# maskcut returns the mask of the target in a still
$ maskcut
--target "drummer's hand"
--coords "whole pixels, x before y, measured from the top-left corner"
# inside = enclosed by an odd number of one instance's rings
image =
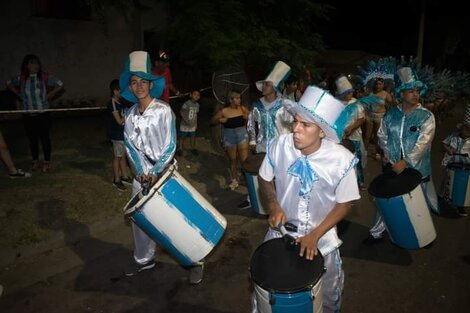
[[[392,165],[392,169],[395,173],[400,174],[405,168],[406,170],[407,164],[405,160],[401,160],[399,161],[398,161]]]
[[[313,260],[314,256],[317,255],[317,245],[319,238],[316,234],[314,230],[307,235],[306,236],[297,238],[295,242],[300,243],[300,257],[304,257],[304,255],[307,260]]]
[[[269,226],[274,229],[277,229],[280,222],[283,226],[284,225],[286,221],[286,216],[279,204],[274,204],[270,209],[270,213],[268,221]]]

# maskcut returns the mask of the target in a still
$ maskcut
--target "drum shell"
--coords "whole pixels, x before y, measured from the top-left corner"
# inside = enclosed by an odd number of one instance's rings
[[[452,204],[457,207],[466,207],[470,206],[470,165],[466,164],[449,163],[446,169],[447,171],[447,194],[450,199]]]
[[[265,242],[257,248],[252,257],[250,267],[250,272],[254,287],[254,294],[256,298],[256,305],[258,312],[264,313],[277,312],[322,312],[322,276],[324,272],[323,263],[323,257],[319,251],[312,262],[299,256],[299,252],[300,246],[295,246],[296,249],[288,248],[283,238],[276,238]],[[287,277],[298,277],[300,280],[284,279]]]
[[[283,293],[272,293],[256,284],[254,286],[254,291],[257,302],[257,308],[258,312],[263,313],[279,312],[280,313],[308,312],[323,313],[322,279],[320,279],[311,289],[293,293],[281,294]]]
[[[185,267],[201,260],[210,253],[223,236],[227,223],[226,219],[185,179],[175,170],[170,170],[152,187],[148,195],[143,197],[139,193],[130,200],[124,209],[126,214],[130,214],[131,219],[150,237],[161,244]]]
[[[261,200],[259,193],[258,176],[259,169],[264,158],[265,154],[257,154],[248,157],[247,160],[243,164],[243,168],[245,176],[251,208],[254,213],[262,215],[269,215],[268,211],[264,209]]]
[[[377,206],[382,216],[391,240],[398,246],[408,249],[417,249],[426,246],[436,239],[436,233],[432,219],[421,185],[417,185],[413,190],[406,194],[390,198],[375,198]]]

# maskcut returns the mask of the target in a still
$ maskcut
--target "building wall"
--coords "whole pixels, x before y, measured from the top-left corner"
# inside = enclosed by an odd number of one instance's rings
[[[0,23],[0,81],[4,82],[10,77],[18,73],[24,56],[31,53],[39,56],[45,70],[61,78],[65,85],[66,90],[62,97],[58,99],[56,105],[63,106],[73,106],[85,101],[101,106],[104,100],[109,97],[108,87],[111,80],[118,77],[123,67],[123,62],[128,53],[134,49],[139,43],[131,21],[112,8],[106,11],[106,22],[32,17],[29,5],[32,1],[22,0],[16,0],[17,5],[2,3],[0,7],[1,14]]]

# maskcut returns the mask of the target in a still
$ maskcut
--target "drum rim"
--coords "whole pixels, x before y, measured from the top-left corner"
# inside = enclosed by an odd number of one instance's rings
[[[277,289],[270,287],[266,286],[256,281],[253,272],[253,261],[255,254],[259,251],[260,247],[261,247],[271,241],[276,240],[284,241],[284,238],[274,238],[264,242],[256,248],[251,258],[250,262],[249,271],[251,279],[255,284],[267,291],[271,293],[278,294],[294,294],[302,291],[311,290],[315,286],[316,286],[321,279],[325,271],[324,262],[324,258],[320,251],[316,254],[314,258],[321,258],[322,269],[319,274],[315,276],[315,278],[303,287],[299,288],[291,289],[287,290]]]
[[[469,170],[470,172],[470,164],[466,163],[454,162],[449,162],[446,167],[449,169]]]
[[[399,193],[394,193],[390,195],[385,196],[382,192],[377,192],[379,191],[388,190],[385,188],[376,188],[376,184],[377,185],[379,180],[383,177],[392,174],[389,172],[385,172],[381,173],[374,178],[369,185],[368,192],[370,195],[376,198],[387,199],[389,199],[401,196],[405,194],[408,194],[417,188],[422,182],[422,174],[417,170],[413,168],[405,168],[404,172],[405,171],[418,175],[418,173],[421,178],[420,178],[419,182],[418,179],[411,189],[405,192]],[[395,174],[395,177],[402,174],[403,172],[399,174]]]
[[[173,176],[177,173],[176,166],[173,164],[171,164],[156,183],[151,187],[148,194],[144,196],[141,194],[141,190],[135,195],[130,199],[123,209],[125,215],[133,214],[136,211],[140,211],[144,204],[151,199],[164,183],[165,183]],[[136,197],[140,200],[135,201]]]

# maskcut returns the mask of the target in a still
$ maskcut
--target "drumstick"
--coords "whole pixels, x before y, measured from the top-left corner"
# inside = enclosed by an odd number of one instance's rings
[[[283,236],[285,242],[290,245],[294,245],[296,244],[296,240],[293,236],[288,233],[284,225],[280,223],[279,223],[278,227],[280,231]]]
[[[468,157],[468,153],[455,153],[452,155],[457,156],[459,156]]]

